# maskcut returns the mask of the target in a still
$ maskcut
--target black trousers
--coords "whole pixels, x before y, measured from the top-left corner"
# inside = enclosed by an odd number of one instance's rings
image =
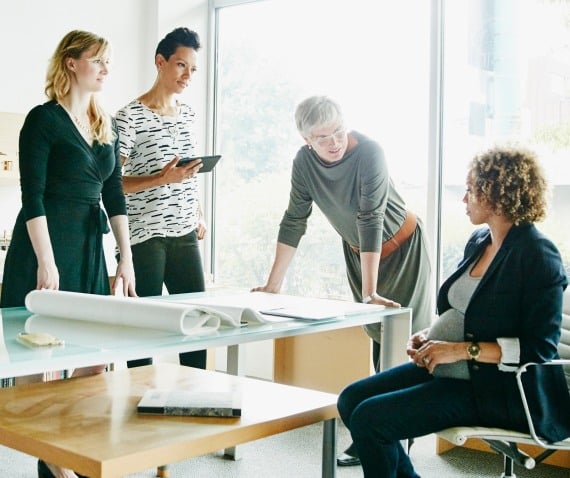
[[[194,231],[184,236],[178,237],[156,237],[131,246],[135,274],[137,295],[142,297],[162,295],[163,284],[170,294],[201,292],[205,290],[205,283],[201,256],[196,232]],[[179,353],[180,365],[206,369],[206,350],[199,351]],[[152,358],[127,361],[128,368],[152,364]]]

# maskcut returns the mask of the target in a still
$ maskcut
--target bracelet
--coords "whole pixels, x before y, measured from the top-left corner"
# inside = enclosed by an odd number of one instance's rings
[[[375,292],[367,296],[362,299],[362,303],[366,304],[370,303],[374,299],[379,297],[377,293]]]

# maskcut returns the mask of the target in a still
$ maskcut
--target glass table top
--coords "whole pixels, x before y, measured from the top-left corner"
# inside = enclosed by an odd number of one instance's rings
[[[29,347],[18,342],[17,335],[25,330],[26,321],[32,314],[25,307],[0,309],[0,378],[5,378],[132,359],[218,347],[224,347],[252,342],[320,332],[381,322],[387,317],[404,314],[411,314],[411,309],[399,309],[385,308],[343,316],[317,320],[303,320],[277,317],[269,318],[270,322],[259,324],[250,323],[239,328],[221,326],[217,331],[201,336],[189,336],[153,329],[82,322],[65,319],[56,319],[54,329],[45,331],[65,341],[65,345],[49,347]],[[183,301],[220,296],[228,292],[206,292],[155,297],[161,300]]]

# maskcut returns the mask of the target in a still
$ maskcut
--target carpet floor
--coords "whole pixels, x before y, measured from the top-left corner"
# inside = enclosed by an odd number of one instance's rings
[[[242,458],[236,461],[225,458],[221,452],[211,454],[169,465],[170,478],[319,478],[321,474],[322,425],[314,425],[245,444],[240,447]],[[502,457],[493,453],[481,452],[458,447],[440,456],[435,454],[435,437],[431,435],[416,440],[411,450],[411,456],[417,472],[423,478],[460,478],[500,477],[502,472]],[[36,478],[36,459],[32,457],[9,449],[5,447],[0,447],[0,476],[14,478]],[[518,478],[570,478],[570,470],[548,465],[540,464],[533,470],[527,470],[517,466],[515,470]],[[351,478],[362,477],[361,467],[337,467],[337,478]],[[350,442],[350,437],[345,427],[339,424],[337,446],[339,451],[343,451]],[[155,476],[155,468],[128,475],[124,478],[151,478]]]

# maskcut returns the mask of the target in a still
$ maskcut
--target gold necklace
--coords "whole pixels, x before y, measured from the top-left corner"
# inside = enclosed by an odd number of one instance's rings
[[[60,103],[64,110],[66,111],[73,121],[78,127],[81,130],[89,137],[91,137],[93,133],[91,127],[86,125],[85,123],[80,120],[77,116],[64,105]]]
[[[72,116],[75,122],[84,133],[88,136],[92,136],[92,131],[91,127],[88,126],[83,123],[76,115],[72,113]]]

